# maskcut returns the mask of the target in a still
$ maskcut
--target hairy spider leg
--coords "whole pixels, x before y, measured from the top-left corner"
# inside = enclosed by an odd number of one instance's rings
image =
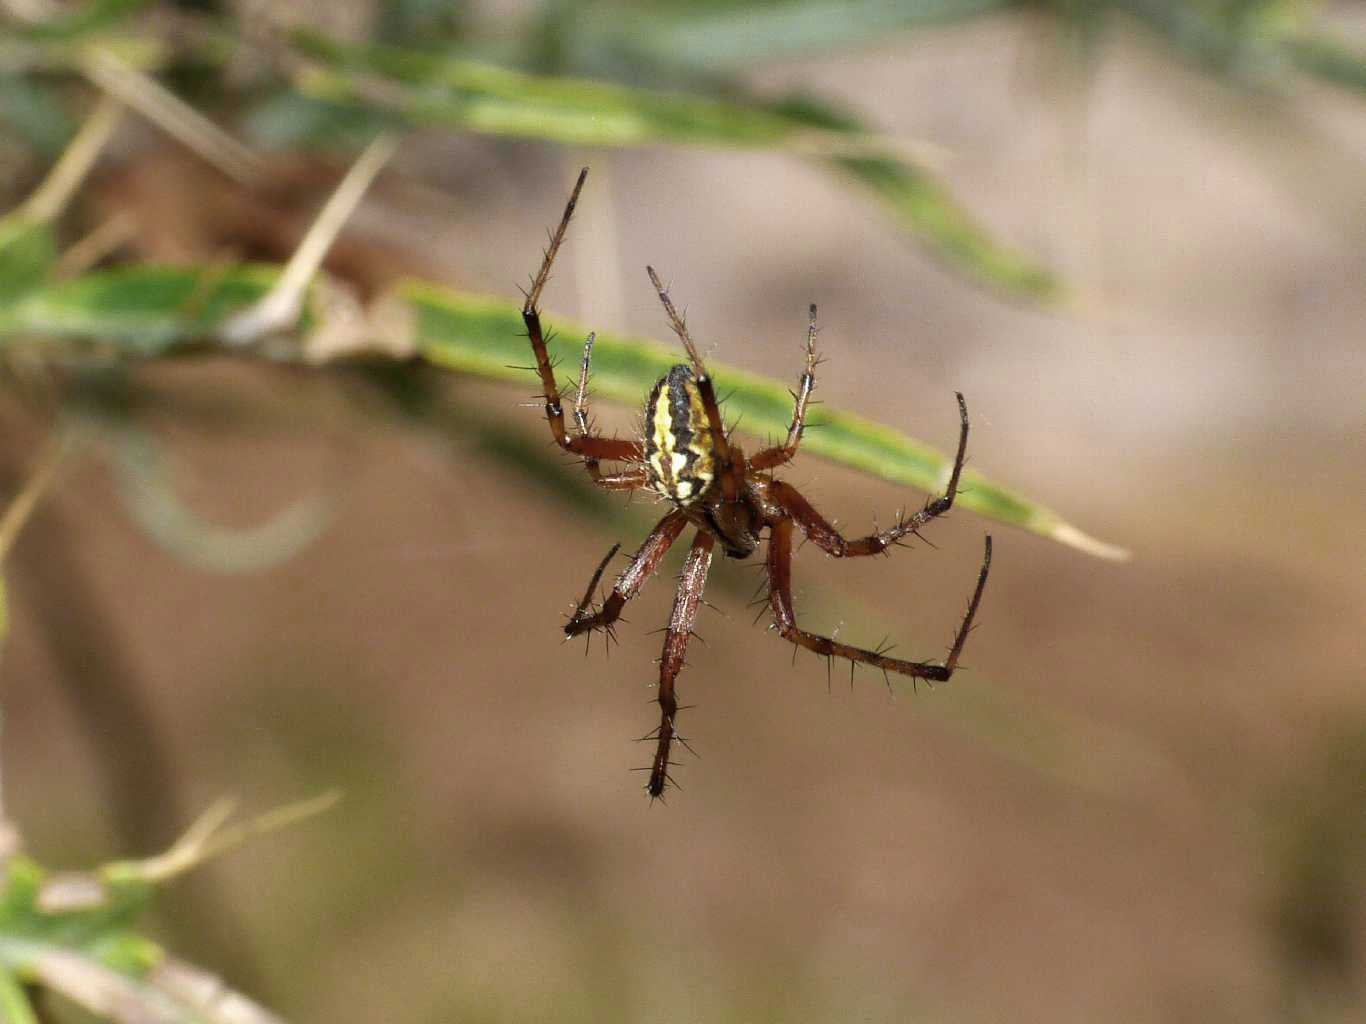
[[[666,553],[681,533],[688,521],[688,514],[682,510],[674,510],[664,517],[653,529],[617,580],[602,608],[590,614],[588,610],[592,591],[606,564],[600,566],[575,614],[563,629],[567,637],[574,637],[590,630],[609,627],[618,619],[625,604],[637,595],[644,584],[655,571]]]
[[[584,616],[591,605],[598,586],[607,567],[620,549],[620,543],[615,543],[596,568],[584,592],[583,596],[576,606],[570,621],[577,620]]]
[[[541,265],[526,295],[522,316],[534,355],[545,401],[545,411],[552,436],[559,447],[584,459],[586,469],[595,482],[608,489],[628,490],[642,485],[646,479],[643,471],[605,475],[600,471],[599,460],[637,462],[641,459],[641,448],[633,441],[592,435],[586,430],[587,414],[585,398],[588,359],[591,353],[591,339],[586,348],[574,413],[581,430],[579,436],[571,436],[566,429],[565,417],[554,369],[547,348],[538,306],[541,293],[548,280],[553,263],[562,244],[588,172],[586,167],[580,173],[557,228],[552,234]]]
[[[694,370],[695,379],[713,440],[714,457],[718,465],[717,471],[725,500],[734,502],[739,494],[744,465],[733,459],[729,442],[722,421],[718,402],[712,380],[690,335],[684,317],[678,313],[666,289],[653,267],[647,266],[647,273],[665,310],[672,329],[682,342]]]
[[[991,536],[986,537],[984,558],[969,606],[944,662],[918,662],[889,657],[884,653],[856,647],[800,629],[796,620],[791,591],[792,520],[780,519],[771,526],[767,559],[767,568],[770,585],[770,603],[780,635],[791,642],[828,658],[839,657],[910,677],[942,682],[948,681],[954,672],[980,603],[988,577],[992,550]]]
[[[649,472],[642,463],[614,473],[602,473],[598,458],[588,455],[583,459],[585,467],[596,484],[603,489],[631,491],[644,486],[649,482]],[[587,399],[592,349],[595,341],[595,332],[590,332],[585,343],[576,390],[573,411],[573,418],[580,438],[592,438],[592,433],[587,407]],[[635,445],[634,450],[638,453],[640,448]]]
[[[711,562],[715,538],[710,532],[699,530],[685,559],[680,575],[680,581],[670,621],[666,631],[661,658],[657,701],[661,710],[661,720],[657,732],[651,735],[656,739],[656,750],[652,763],[647,791],[652,798],[660,797],[668,783],[673,781],[668,774],[671,746],[677,736],[676,719],[678,708],[675,690],[675,681],[684,663],[685,653],[702,599]]]
[[[810,397],[815,387],[814,371],[818,361],[816,356],[815,345],[817,330],[817,308],[814,303],[809,306],[809,323],[805,354],[806,358],[805,367],[796,391],[792,393],[794,400],[794,413],[785,444],[760,451],[750,461],[750,469],[768,470],[789,462],[795,455],[802,439]]]
[[[592,351],[596,337],[596,332],[590,332],[586,338],[580,366],[580,373],[576,388],[573,417],[580,436],[590,436],[590,426],[587,405],[587,399]]]
[[[843,558],[880,554],[909,534],[915,534],[922,526],[951,510],[957,492],[965,457],[969,426],[965,402],[959,393],[958,398],[961,420],[960,438],[950,478],[945,494],[928,502],[921,510],[909,516],[901,516],[893,527],[857,539],[847,539],[830,523],[792,486],[781,481],[772,481],[765,486],[770,499],[782,508],[797,524],[811,541],[832,556]]]

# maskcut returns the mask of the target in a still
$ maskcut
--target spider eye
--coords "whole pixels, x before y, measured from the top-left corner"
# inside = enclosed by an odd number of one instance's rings
[[[701,395],[690,367],[677,364],[652,389],[645,410],[645,460],[651,486],[662,495],[680,506],[693,503],[705,493],[714,478],[713,443]]]

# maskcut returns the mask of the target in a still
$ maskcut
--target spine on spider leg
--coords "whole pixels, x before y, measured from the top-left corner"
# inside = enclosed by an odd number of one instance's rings
[[[677,733],[676,717],[678,709],[675,687],[676,678],[683,665],[688,642],[692,634],[698,608],[703,596],[707,574],[711,563],[714,537],[709,533],[699,531],[685,560],[680,576],[680,584],[663,645],[657,701],[661,710],[661,718],[647,791],[652,799],[660,797],[672,779],[669,774],[671,749],[675,738],[681,740]]]
[[[657,746],[656,753],[652,762],[647,790],[648,795],[653,799],[661,798],[668,784],[678,785],[667,772],[671,764],[669,759],[671,746],[674,736],[674,725],[672,712],[669,712],[657,731]]]
[[[577,615],[563,628],[567,636],[576,636],[593,629],[610,627],[617,619],[626,602],[634,597],[657,568],[659,563],[687,524],[687,516],[682,510],[675,510],[664,517],[654,528],[621,574],[600,610],[596,613]],[[600,565],[591,582],[587,602],[591,602],[591,594],[607,564],[605,559]]]
[[[576,606],[568,624],[565,628],[566,639],[571,638],[574,634],[572,630],[574,626],[589,617],[589,610],[593,604],[593,596],[607,567],[620,549],[620,543],[614,544],[596,568],[584,592],[583,596]]]

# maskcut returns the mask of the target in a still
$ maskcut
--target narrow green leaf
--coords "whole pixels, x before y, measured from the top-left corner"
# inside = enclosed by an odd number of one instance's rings
[[[795,143],[801,126],[765,110],[690,94],[657,92],[587,79],[535,76],[481,62],[404,49],[374,46],[344,46],[314,34],[301,34],[295,39],[300,51],[319,63],[296,83],[305,94],[332,101],[384,106],[418,123],[460,127],[482,133],[538,138],[569,144],[618,147],[660,143],[769,147]],[[833,139],[832,144],[846,145],[846,139]]]
[[[1293,64],[1301,71],[1334,85],[1360,93],[1366,93],[1366,48],[1352,47],[1342,40],[1324,34],[1307,34],[1291,37],[1282,42],[1281,47]]]
[[[318,64],[296,82],[302,91],[328,103],[385,109],[421,124],[458,127],[477,132],[543,139],[568,144],[617,147],[656,144],[677,144],[776,149],[824,162],[870,191],[903,229],[920,238],[957,271],[1008,292],[1043,300],[1055,298],[1059,289],[1055,276],[1032,260],[994,242],[930,172],[898,156],[854,119],[808,98],[777,103],[725,101],[695,94],[659,92],[582,78],[540,77],[472,61],[394,48],[344,46],[310,35],[300,37],[297,46]]]
[[[148,908],[152,891],[150,884],[106,886],[93,876],[49,873],[28,857],[18,856],[11,858],[0,908],[0,942],[11,942],[7,951],[0,950],[0,965],[23,970],[25,951],[37,947],[60,947],[92,954],[103,945],[133,935],[132,923]]]
[[[1018,0],[794,0],[786,3],[706,5],[651,4],[643,5],[595,4],[576,14],[573,43],[580,49],[608,47],[625,55],[637,66],[649,62],[690,66],[714,73],[719,69],[744,70],[758,61],[790,58],[812,52],[825,54],[852,45],[884,41],[888,32],[967,18],[1018,4]]]
[[[123,355],[158,356],[195,339],[206,338],[230,315],[263,298],[278,272],[272,267],[228,266],[192,270],[143,266],[93,273],[50,285],[28,295],[8,308],[0,307],[0,343],[27,335],[58,341],[110,346]]]
[[[15,856],[8,859],[0,868],[0,932],[14,932],[27,917],[34,913],[37,894],[45,875],[41,867],[26,856]]]
[[[530,353],[518,311],[498,301],[458,294],[410,281],[401,288],[417,315],[416,340],[420,353],[432,363],[487,377],[528,382]],[[853,415],[824,408],[811,421],[821,425],[803,438],[803,450],[893,481],[934,493],[945,487],[951,463],[946,455],[896,431]],[[596,395],[632,404],[641,403],[652,384],[681,359],[677,349],[641,339],[626,339],[598,331],[593,353],[593,390]],[[1046,508],[969,470],[965,473],[958,505],[1103,557],[1124,557],[1124,551],[1088,536]],[[741,431],[759,437],[785,435],[793,409],[787,385],[717,363],[711,364],[720,392],[726,396],[726,415],[738,421]],[[576,364],[587,329],[557,320],[557,335],[548,342],[552,356],[566,365]]]
[[[51,271],[56,257],[56,241],[50,226],[40,221],[17,215],[0,218],[0,308],[13,302],[42,283]]]
[[[8,315],[0,309],[0,350],[17,335],[44,344],[105,341],[112,357],[170,355],[194,344],[211,345],[214,331],[229,314],[260,298],[269,287],[274,268],[250,267],[203,270],[139,267],[97,273],[52,285],[26,297]],[[420,356],[433,364],[494,379],[530,381],[524,369],[530,358],[518,309],[502,300],[463,295],[419,281],[406,281],[397,290],[414,314],[414,343]],[[804,450],[883,478],[933,492],[941,490],[948,477],[948,460],[942,453],[903,434],[848,413],[825,409],[813,420],[823,425],[805,438]],[[675,348],[644,340],[619,338],[599,331],[594,353],[594,391],[601,397],[635,405],[680,357]],[[965,475],[959,505],[1102,557],[1124,557],[1124,551],[1088,536],[1046,508],[969,470]],[[730,415],[740,421],[742,431],[762,437],[783,435],[791,417],[790,385],[717,364],[714,369]],[[585,329],[557,322],[560,336],[551,342],[552,354],[572,365],[578,360]]]
[[[0,967],[0,1021],[4,1024],[39,1024],[36,1013],[23,988],[14,974]]]
[[[993,240],[931,173],[884,155],[827,157],[829,164],[867,189],[906,229],[931,243],[934,252],[956,269],[1009,292],[1046,300],[1060,297],[1060,285],[1054,274],[1022,255],[1005,248]],[[856,120],[808,96],[794,96],[783,101],[775,108],[793,120],[833,131],[861,132]]]
[[[292,42],[300,58],[293,83],[299,94],[293,101],[277,96],[254,113],[251,128],[260,138],[277,143],[301,137],[331,145],[343,142],[356,123],[374,126],[393,120],[578,146],[624,147],[678,145],[775,150],[822,162],[865,187],[906,231],[918,237],[957,271],[998,289],[1043,301],[1054,299],[1059,289],[1053,274],[1029,258],[993,241],[928,169],[918,166],[854,119],[807,101],[777,104],[733,93],[726,99],[694,92],[667,92],[582,77],[545,77],[441,53],[380,45],[342,44],[315,33],[299,32]],[[867,14],[871,20],[910,18],[905,10]],[[945,0],[923,0],[927,10],[962,6]],[[988,7],[1005,0],[969,0]]]
[[[303,149],[310,152],[330,151],[357,152],[382,132],[394,128],[397,119],[387,112],[361,107],[351,103],[338,103],[286,91],[267,97],[248,114],[244,127],[248,138],[257,145],[272,149]]]
[[[1112,6],[1130,15],[1164,38],[1169,45],[1214,72],[1234,77],[1255,78],[1276,70],[1279,59],[1274,46],[1275,39],[1297,20],[1302,6],[1301,0],[1203,0],[1199,2],[1173,2],[1169,0],[1108,0]]]

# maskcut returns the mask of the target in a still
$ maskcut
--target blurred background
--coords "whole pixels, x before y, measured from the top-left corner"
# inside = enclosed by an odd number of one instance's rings
[[[819,398],[949,450],[960,389],[973,412],[972,465],[1133,555],[1109,562],[961,510],[891,559],[834,563],[809,546],[796,559],[797,607],[807,626],[870,646],[886,634],[904,657],[937,657],[953,634],[989,530],[997,558],[962,676],[918,695],[798,656],[746,608],[757,579],[749,566],[719,560],[680,689],[691,743],[665,807],[641,793],[657,653],[681,550],[633,605],[613,651],[561,643],[561,622],[607,548],[637,546],[659,509],[589,493],[527,402],[536,386],[413,369],[425,405],[403,418],[353,372],[201,351],[118,369],[12,361],[0,412],[6,494],[19,485],[64,395],[114,388],[120,423],[70,461],[8,561],[10,631],[4,666],[5,805],[37,858],[61,867],[155,852],[223,793],[259,809],[340,786],[340,807],[179,879],[157,903],[152,933],[294,1021],[1366,1021],[1366,562],[1361,533],[1366,467],[1366,11],[1359,3],[870,3],[349,2],[274,12],[257,3],[97,7],[99,40],[244,142],[261,163],[243,184],[142,117],[126,116],[62,222],[66,242],[112,232],[94,264],[284,261],[365,139],[387,126],[403,143],[335,246],[328,271],[368,299],[405,274],[516,303],[580,165],[593,170],[544,304],[548,317],[663,340],[667,329],[642,267],[660,267],[709,355],[785,383],[797,380],[808,301],[821,304]],[[1002,251],[1047,275],[997,274],[791,148],[667,139],[611,146],[422,119],[433,85],[404,108],[306,96],[280,83],[310,80],[272,47],[300,28],[403,59],[478,59],[536,75],[581,76],[753,106],[800,92],[855,116],[879,143],[934,176]],[[9,208],[39,182],[87,109],[92,90],[53,53],[83,36],[33,39],[32,26],[81,13],[11,0],[2,153]],[[783,473],[830,516],[857,532],[924,496],[808,454]],[[320,504],[327,525],[294,553],[249,566],[281,512]],[[629,431],[636,409],[601,402],[604,426]]]

